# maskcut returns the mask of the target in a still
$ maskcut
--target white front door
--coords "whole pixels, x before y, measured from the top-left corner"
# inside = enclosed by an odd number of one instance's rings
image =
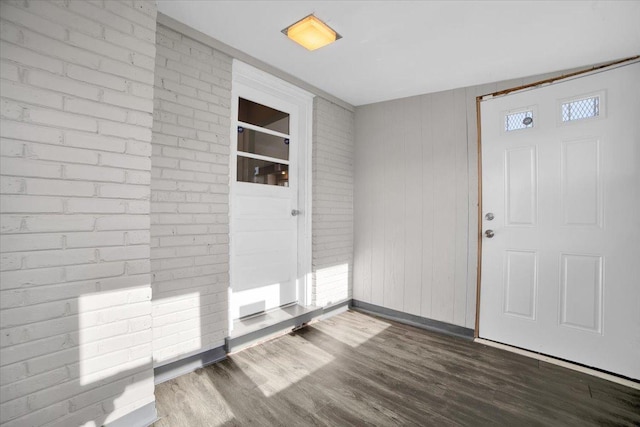
[[[231,183],[230,218],[230,321],[299,301],[304,295],[304,274],[301,270],[300,254],[304,241],[299,235],[304,218],[304,190],[301,186],[301,151],[308,140],[304,130],[308,113],[295,96],[277,87],[286,83],[241,63],[234,62],[234,78],[232,92]]]
[[[483,218],[481,292],[479,333],[481,337],[587,365],[640,380],[640,62],[481,102],[482,158],[482,211]]]

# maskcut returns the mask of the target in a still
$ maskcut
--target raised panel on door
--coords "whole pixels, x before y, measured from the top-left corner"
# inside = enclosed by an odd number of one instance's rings
[[[566,141],[562,141],[562,211],[564,224],[570,226],[600,226],[602,213],[602,193],[600,166],[600,156],[599,141],[594,138],[589,139]]]
[[[505,191],[506,225],[513,226],[532,226],[536,224],[537,210],[537,170],[536,147],[534,146],[512,149],[507,149],[505,153]]]
[[[560,310],[560,321],[561,325],[598,333],[602,332],[602,308],[603,282],[602,270],[603,258],[595,255],[573,254],[563,254],[561,256]]]
[[[507,250],[505,254],[504,291],[504,313],[508,315],[535,320],[537,293],[537,257],[535,252],[531,251],[523,251]]]

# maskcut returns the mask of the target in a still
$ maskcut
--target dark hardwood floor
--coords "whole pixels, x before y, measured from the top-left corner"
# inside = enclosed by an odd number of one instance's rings
[[[157,386],[156,395],[159,418],[154,427],[238,425],[326,426],[367,425],[387,426],[408,425],[494,425],[515,426],[530,425],[559,426],[616,425],[640,425],[640,391],[577,372],[494,348],[350,311],[233,355],[226,360]]]

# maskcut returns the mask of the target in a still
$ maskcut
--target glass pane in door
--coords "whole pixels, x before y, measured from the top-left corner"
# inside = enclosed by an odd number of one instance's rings
[[[284,160],[289,160],[289,139],[260,132],[250,129],[246,129],[239,125],[237,136],[238,148],[238,152],[242,152],[256,154]]]
[[[238,155],[237,158],[237,181],[280,186],[289,187],[289,182],[288,165],[283,164],[272,161],[268,161],[255,159]]]
[[[254,102],[243,98],[239,98],[238,120],[242,122],[252,124],[267,129],[279,132],[285,134],[289,135],[289,114]]]

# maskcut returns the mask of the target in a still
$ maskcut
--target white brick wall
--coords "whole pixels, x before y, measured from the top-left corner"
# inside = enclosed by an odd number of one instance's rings
[[[153,288],[153,337],[154,361],[157,366],[222,345],[227,334],[227,291],[229,283],[229,224],[228,211],[229,189],[229,140],[231,85],[231,58],[159,24],[157,32],[157,49],[155,86],[151,194],[151,261]]]
[[[0,65],[1,69],[1,196],[0,329],[0,422],[4,426],[101,425],[153,401],[150,264],[150,225],[151,131],[153,100],[156,7],[154,1],[19,1],[1,1]]]
[[[312,224],[313,234],[312,241],[313,295],[312,302],[318,306],[326,306],[352,298],[353,234],[353,193],[354,113],[319,97],[314,98],[313,136],[313,215]]]

